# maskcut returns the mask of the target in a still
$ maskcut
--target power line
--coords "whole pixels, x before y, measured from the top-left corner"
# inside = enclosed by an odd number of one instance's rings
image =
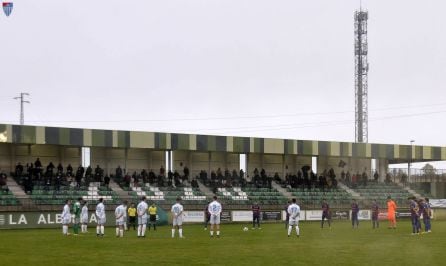
[[[329,112],[319,112],[305,113],[283,114],[264,115],[248,116],[238,116],[218,117],[214,117],[192,118],[193,117],[185,118],[159,119],[135,119],[113,120],[31,120],[28,122],[45,123],[114,123],[137,122],[164,122],[187,121],[195,121],[218,120],[253,119],[283,118],[289,117],[304,116],[313,116],[324,115],[343,114],[352,113],[355,111],[331,111]],[[379,111],[392,110],[425,107],[444,106],[446,103],[437,103],[439,104],[419,105],[413,105],[381,108],[373,109],[373,111]],[[6,121],[9,122],[14,122],[12,121]]]

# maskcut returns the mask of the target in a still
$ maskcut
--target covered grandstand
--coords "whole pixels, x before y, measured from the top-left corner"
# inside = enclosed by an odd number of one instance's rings
[[[348,209],[352,200],[356,198],[366,209],[375,198],[383,207],[386,196],[391,196],[403,205],[409,195],[423,196],[425,191],[414,192],[409,186],[424,179],[413,176],[409,183],[404,183],[399,179],[386,179],[389,164],[395,163],[437,161],[446,160],[446,147],[359,143],[326,141],[184,134],[33,126],[0,124],[0,171],[6,174],[6,183],[0,192],[0,205],[3,210],[15,211],[32,210],[58,210],[65,199],[81,197],[92,205],[101,197],[112,206],[125,199],[135,202],[143,195],[163,208],[167,208],[180,196],[189,210],[202,210],[214,194],[219,196],[226,209],[248,210],[255,201],[268,210],[282,210],[288,199],[296,197],[304,209],[319,209],[322,199],[327,199],[335,209]],[[75,175],[76,169],[82,165],[82,148],[90,149],[90,166],[100,168],[99,175],[82,173],[81,180],[77,181]],[[422,181],[430,184],[429,194],[441,199],[445,197],[445,177],[439,176],[436,180]],[[26,172],[27,165],[33,164],[38,157],[42,165],[37,174]],[[64,168],[58,173],[56,169],[49,174],[44,170],[51,162]],[[240,155],[246,156],[244,171],[240,171]],[[24,169],[18,175],[16,168],[20,162]],[[371,159],[376,160],[376,169],[371,169]],[[67,170],[67,164],[74,168],[73,173]]]

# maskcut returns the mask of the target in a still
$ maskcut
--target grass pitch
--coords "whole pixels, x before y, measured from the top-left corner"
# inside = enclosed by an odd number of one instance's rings
[[[136,232],[131,229],[123,238],[115,238],[113,228],[106,228],[106,237],[96,238],[95,227],[89,226],[90,233],[79,236],[63,237],[60,229],[20,230],[0,230],[0,265],[44,265],[48,266],[61,265],[229,265],[384,265],[445,265],[446,257],[446,222],[433,221],[433,233],[411,236],[411,224],[407,221],[398,223],[398,230],[386,229],[387,222],[381,223],[381,228],[373,230],[369,222],[361,222],[359,229],[352,229],[350,223],[346,222],[334,222],[331,229],[321,229],[319,222],[300,222],[301,234],[299,239],[294,234],[288,238],[283,224],[263,224],[261,230],[252,230],[249,224],[240,224],[222,225],[221,238],[210,238],[209,231],[204,231],[202,226],[194,225],[184,225],[185,239],[171,238],[171,228],[167,226],[159,227],[157,231],[148,231],[146,238],[136,238]],[[247,225],[251,229],[246,232],[241,229]]]

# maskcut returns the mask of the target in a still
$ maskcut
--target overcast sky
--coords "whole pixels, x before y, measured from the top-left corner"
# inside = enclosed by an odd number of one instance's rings
[[[0,14],[0,107],[0,123],[19,123],[19,102],[12,99],[21,92],[29,92],[31,104],[25,105],[25,124],[36,125],[190,133],[320,140],[354,141],[354,26],[353,22],[354,12],[359,6],[359,0],[274,0],[136,0],[132,1],[102,0],[87,1],[57,0],[15,0],[11,17]],[[411,140],[420,145],[445,146],[446,82],[446,1],[393,0],[389,1],[363,1],[363,7],[369,11],[369,142],[407,144]]]

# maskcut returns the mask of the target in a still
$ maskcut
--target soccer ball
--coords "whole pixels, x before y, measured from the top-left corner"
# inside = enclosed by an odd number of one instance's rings
[[[243,230],[244,232],[245,230],[245,232],[249,230],[248,227],[244,227]]]

